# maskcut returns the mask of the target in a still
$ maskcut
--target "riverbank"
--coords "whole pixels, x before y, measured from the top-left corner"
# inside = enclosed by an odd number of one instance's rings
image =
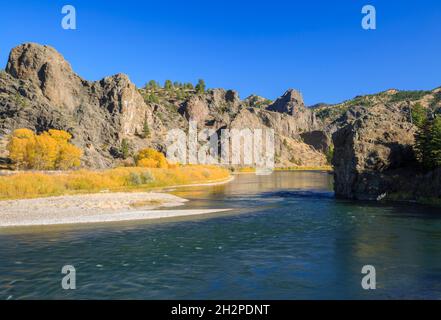
[[[215,166],[189,165],[166,169],[154,168],[126,167],[97,171],[86,170],[53,172],[22,172],[0,177],[0,200],[7,200],[24,199],[81,194],[105,192],[150,191],[185,185],[220,183],[231,180],[231,174],[227,169]]]
[[[170,194],[143,192],[118,192],[116,193],[107,193],[76,195],[31,199],[0,201],[0,227],[15,227],[38,226],[72,224],[95,223],[130,221],[157,219],[206,214],[227,211],[226,209],[170,210],[156,210],[160,208],[169,208],[183,205],[187,200]]]
[[[332,166],[298,166],[294,167],[277,167],[272,170],[274,171],[323,171],[332,172],[333,170]],[[250,173],[254,174],[256,173],[256,169],[251,167],[240,167],[242,168],[237,168],[231,173],[236,174],[250,174]]]

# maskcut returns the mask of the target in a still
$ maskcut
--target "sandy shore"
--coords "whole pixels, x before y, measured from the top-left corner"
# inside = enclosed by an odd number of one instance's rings
[[[184,204],[187,200],[176,196],[164,193],[139,192],[133,193],[119,192],[121,193],[107,193],[76,195],[31,199],[0,201],[0,227],[33,226],[91,223],[111,222],[155,219],[205,214],[226,211],[225,209],[171,210],[154,210],[163,207],[176,207]]]

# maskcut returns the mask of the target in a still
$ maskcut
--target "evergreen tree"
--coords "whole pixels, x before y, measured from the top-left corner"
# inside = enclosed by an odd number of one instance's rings
[[[431,127],[431,131],[430,136],[431,136],[430,145],[430,151],[432,159],[432,163],[433,167],[440,167],[441,165],[441,116],[440,118],[439,116],[434,119]]]
[[[199,94],[203,94],[205,92],[206,88],[205,81],[202,79],[201,78],[198,82],[198,83],[195,88],[196,92]]]
[[[417,158],[421,164],[425,169],[430,170],[441,166],[441,117],[436,117],[432,120],[426,120],[416,133],[415,140],[416,140],[415,147]]]
[[[145,120],[143,125],[142,138],[145,138],[143,139],[150,137],[150,130],[147,120]]]
[[[184,88],[190,90],[194,90],[194,87],[192,83],[185,83],[184,86]]]
[[[158,88],[159,86],[159,84],[154,80],[150,80],[146,85],[146,90],[152,89],[154,90]]]
[[[166,80],[164,86],[165,90],[171,90],[173,87],[172,81],[170,80]]]
[[[127,159],[130,155],[130,146],[128,140],[124,138],[125,139],[122,139],[120,150],[121,154],[121,156],[123,159]]]
[[[150,95],[149,93],[146,97],[147,102],[152,103],[157,103],[158,105],[159,101],[159,98],[155,95],[157,94],[152,93]]]
[[[418,103],[414,105],[411,110],[412,121],[417,127],[421,128],[425,123],[428,117],[427,116],[427,110],[419,103]]]
[[[416,133],[415,138],[415,145],[414,147],[417,158],[421,165],[426,169],[431,169],[433,166],[431,159],[430,143],[431,139],[431,122],[427,119],[419,128]]]

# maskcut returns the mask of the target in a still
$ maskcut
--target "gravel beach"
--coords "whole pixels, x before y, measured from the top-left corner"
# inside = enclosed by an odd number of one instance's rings
[[[135,193],[125,192],[107,193],[76,195],[31,199],[0,201],[0,227],[36,226],[70,224],[93,223],[125,221],[155,219],[205,214],[226,211],[220,209],[176,210],[154,210],[159,208],[176,207],[184,204],[187,200],[170,194],[162,193],[140,192]]]

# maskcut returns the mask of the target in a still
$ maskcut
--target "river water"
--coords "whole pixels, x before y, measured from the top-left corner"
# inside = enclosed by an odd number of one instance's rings
[[[277,172],[270,176],[240,175],[228,185],[177,189],[174,194],[191,200],[185,207],[192,208],[232,208],[231,212],[206,216],[147,222],[137,222],[74,227],[70,226],[4,230],[0,230],[0,299],[50,298],[139,299],[391,299],[405,298],[441,299],[441,210],[412,204],[383,204],[337,200],[333,196],[331,175],[320,172]],[[63,290],[61,285],[63,265],[73,265],[76,270],[76,290]],[[360,270],[366,265],[374,265],[376,273],[376,290],[364,290],[361,285],[363,275]]]

